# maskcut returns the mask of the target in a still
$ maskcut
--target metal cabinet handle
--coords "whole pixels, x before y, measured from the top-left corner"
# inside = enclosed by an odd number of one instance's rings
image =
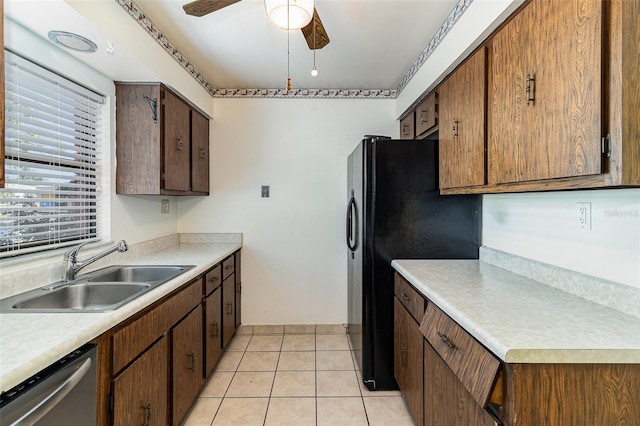
[[[232,269],[233,267],[233,265],[229,265],[231,264],[227,265],[223,268],[226,270]]]
[[[227,308],[227,315],[233,315],[233,305],[232,303],[228,303],[226,304]]]
[[[454,118],[453,132],[453,136],[454,138],[459,136],[459,120],[455,119]]]
[[[219,331],[218,324],[215,322],[211,324],[212,330],[211,337],[218,337]]]
[[[183,143],[182,138],[177,138],[176,141],[176,150],[181,152],[183,148]]]
[[[535,102],[535,75],[529,74],[527,74],[526,79],[526,86],[525,90],[526,94],[526,105],[529,106],[530,104]]]
[[[404,366],[408,366],[408,353],[407,348],[403,347],[401,349],[401,365]]]
[[[438,335],[445,344],[446,345],[451,349],[455,351],[456,347],[450,339],[443,333],[438,331],[437,333]]]
[[[404,293],[401,293],[401,295],[402,299],[406,302],[408,302],[412,299],[406,294]]]
[[[201,147],[199,149],[199,157],[200,159],[204,159],[205,157],[206,152],[205,148]]]
[[[424,123],[428,121],[428,112],[426,110],[422,110],[420,115],[421,119],[421,122]]]
[[[212,276],[214,277],[210,277],[208,281],[212,282],[213,283],[217,282],[220,279],[216,276]]]
[[[151,402],[146,403],[148,404],[141,406],[144,411],[144,426],[150,426],[151,422],[152,410],[152,406]]]
[[[189,370],[193,372],[195,372],[195,354],[193,351],[186,355],[189,358],[190,364],[187,368]]]

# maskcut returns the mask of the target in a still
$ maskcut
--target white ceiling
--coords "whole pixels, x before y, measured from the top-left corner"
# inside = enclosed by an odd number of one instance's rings
[[[316,51],[317,77],[309,75],[313,65],[313,53],[307,46],[300,30],[292,31],[290,35],[290,74],[293,88],[344,89],[395,89],[456,4],[456,0],[316,0],[316,7],[331,41],[325,48]],[[267,21],[262,0],[245,0],[200,18],[186,15],[181,6],[189,0],[135,0],[136,4],[195,67],[214,88],[235,88],[278,89],[284,87],[287,74],[287,32],[279,29]],[[100,37],[83,18],[69,7],[61,7],[61,0],[5,0],[6,14],[42,36],[52,29],[74,31],[89,37]],[[126,58],[125,46],[118,46],[117,54]]]

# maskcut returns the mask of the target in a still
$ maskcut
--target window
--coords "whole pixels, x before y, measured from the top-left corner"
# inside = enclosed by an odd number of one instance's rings
[[[99,152],[101,108],[104,102],[103,97],[83,87],[14,54],[5,51],[5,118],[5,169],[6,189],[0,189],[0,258],[49,249],[99,239]]]

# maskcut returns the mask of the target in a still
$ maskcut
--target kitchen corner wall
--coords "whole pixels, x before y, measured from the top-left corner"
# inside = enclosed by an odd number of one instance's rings
[[[394,116],[394,102],[390,100],[214,99],[215,117],[212,124],[211,196],[178,200],[178,232],[243,232],[242,262],[243,308],[243,323],[250,324],[343,323],[347,322],[347,253],[344,240],[347,193],[347,157],[365,133],[397,136],[397,123]],[[270,185],[270,198],[261,198],[261,185]]]

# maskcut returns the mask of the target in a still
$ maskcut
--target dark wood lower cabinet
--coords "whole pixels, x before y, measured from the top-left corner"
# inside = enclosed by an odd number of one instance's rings
[[[232,274],[222,282],[222,315],[223,331],[222,335],[223,341],[223,346],[225,348],[235,333],[235,297],[236,293],[235,274]]]
[[[424,426],[462,425],[485,426],[494,426],[499,424],[490,414],[477,403],[465,388],[458,378],[449,368],[427,341],[423,339],[424,345]]]
[[[172,407],[173,424],[178,425],[199,393],[203,383],[203,373],[202,306],[198,306],[172,330]]]
[[[209,376],[222,354],[222,323],[221,300],[222,288],[220,286],[205,298],[205,311],[204,326],[203,330],[204,334],[205,350],[205,377]]]
[[[113,425],[118,426],[128,426],[137,425],[160,426],[168,424],[168,364],[169,346],[168,337],[164,336],[137,359],[119,375],[113,381]]]
[[[404,307],[397,297],[394,297],[394,349],[395,353],[394,362],[394,374],[399,387],[403,394],[410,412],[417,425],[423,425],[423,355],[422,336],[418,324]]]

